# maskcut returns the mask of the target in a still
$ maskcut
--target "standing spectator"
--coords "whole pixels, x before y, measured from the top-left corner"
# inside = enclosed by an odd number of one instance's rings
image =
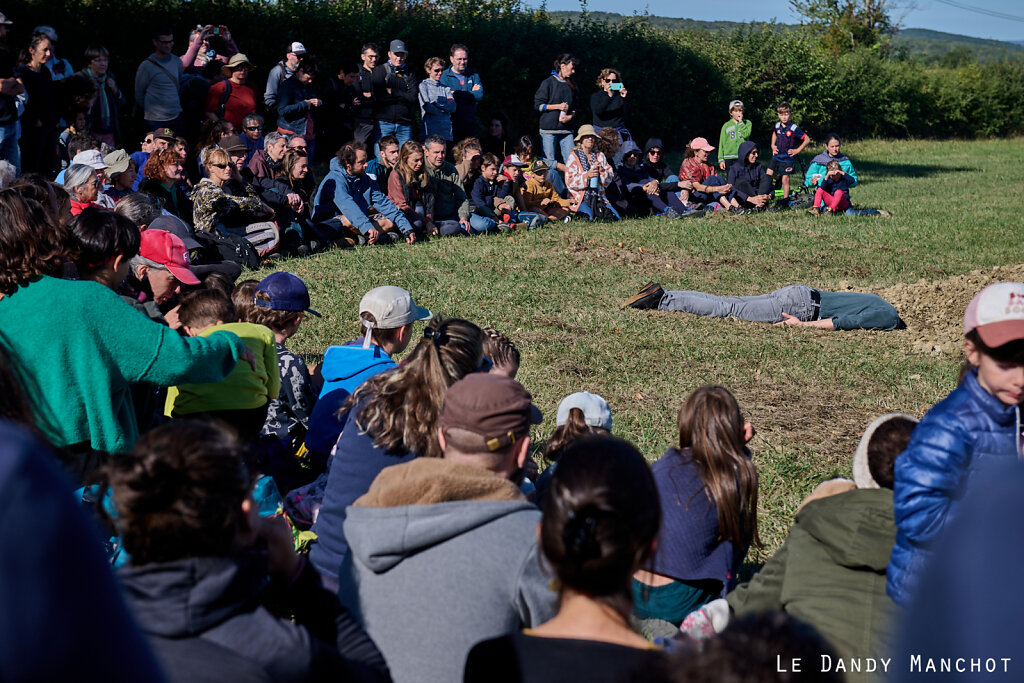
[[[352,141],[341,148],[337,155],[338,164],[332,164],[331,170],[319,187],[315,196],[313,218],[315,223],[328,223],[337,233],[363,239],[368,244],[389,244],[403,237],[408,244],[417,241],[411,225],[402,213],[365,173],[366,163],[366,146],[356,141]],[[370,208],[376,209],[371,219]]]
[[[419,83],[419,103],[424,129],[424,136],[437,135],[449,142],[453,141],[453,123],[452,116],[456,111],[456,103],[451,89],[440,82],[444,63],[439,57],[430,57],[424,65],[428,77]]]
[[[176,130],[182,127],[181,115],[182,109],[179,94],[179,88],[184,70],[181,60],[170,53],[174,42],[173,31],[165,27],[156,27],[151,34],[154,52],[141,63],[137,71],[135,81],[135,96],[136,104],[143,109],[143,116],[146,130],[168,127]]]
[[[625,116],[627,109],[626,97],[628,92],[622,82],[618,70],[605,67],[597,78],[597,85],[600,89],[592,95],[590,104],[593,116],[593,126],[598,130],[608,127],[613,128],[620,134],[620,142],[632,139],[625,123]]]
[[[322,116],[320,135],[328,149],[335,149],[345,142],[354,138],[354,118],[355,103],[361,97],[355,86],[358,75],[358,67],[353,67],[346,64],[341,67],[335,75],[327,79],[325,112],[327,116]]]
[[[733,164],[742,160],[742,156],[739,152],[739,146],[751,136],[752,122],[743,118],[744,110],[744,103],[739,100],[732,100],[729,105],[730,120],[723,124],[720,135],[719,154],[719,164],[720,170],[725,171]]]
[[[264,102],[269,113],[277,107],[278,93],[281,85],[286,80],[294,75],[298,68],[300,59],[307,52],[302,42],[292,42],[289,46],[285,58],[277,63],[269,72],[264,95]]]
[[[453,135],[452,139],[456,141],[476,135],[477,121],[477,107],[483,96],[483,89],[479,75],[475,70],[468,67],[468,50],[465,45],[455,43],[450,50],[451,66],[441,75],[441,83],[450,89],[454,97],[457,108],[452,118]],[[504,158],[504,152],[499,153],[495,152],[499,158]]]
[[[355,86],[358,96],[353,102],[354,139],[369,145],[379,134],[376,127],[373,98],[373,81],[372,72],[377,65],[378,55],[378,49],[375,43],[367,43],[362,46],[361,53],[361,62],[357,70]]]
[[[576,110],[577,87],[571,78],[580,62],[572,55],[567,53],[559,56],[554,63],[554,69],[549,77],[543,81],[534,96],[534,109],[540,112],[540,130],[543,152],[549,168],[565,172],[573,147],[572,121]],[[556,156],[556,147],[561,151],[562,163],[558,163]]]
[[[375,113],[380,135],[393,134],[397,139],[400,145],[412,138],[412,125],[418,97],[417,81],[410,71],[406,62],[408,51],[403,41],[394,39],[390,45],[388,61],[374,68],[372,77]]]
[[[307,141],[310,160],[314,159],[315,139],[315,127],[312,112],[323,103],[317,96],[316,90],[312,83],[318,72],[318,65],[312,55],[306,55],[301,59],[295,74],[283,82],[278,92],[278,110],[277,127],[279,132],[301,136]]]
[[[236,130],[242,130],[245,116],[254,113],[256,108],[255,92],[245,83],[252,66],[245,54],[237,53],[231,57],[227,64],[221,67],[222,72],[227,78],[211,86],[206,99],[206,117],[214,121],[225,119],[231,122]]]
[[[58,117],[52,77],[44,65],[51,59],[51,40],[44,34],[34,34],[27,48],[20,53],[19,65],[15,70],[15,74],[23,82],[28,100],[21,121],[21,158],[22,170],[26,172],[39,172],[48,177],[52,177],[57,155]]]
[[[190,33],[188,49],[181,59],[185,72],[206,77],[211,72],[208,68],[211,64],[222,65],[228,62],[229,58],[239,52],[238,48],[232,39],[230,31],[225,25],[198,26]],[[225,54],[219,54],[210,38],[218,38],[218,45],[223,48]]]
[[[91,79],[97,89],[97,96],[88,113],[88,130],[98,141],[115,146],[120,139],[120,110],[126,101],[113,75],[108,71],[109,63],[109,53],[105,47],[99,44],[91,44],[86,49],[84,55],[87,65],[80,73]]]
[[[472,234],[469,201],[455,166],[445,160],[446,141],[436,136],[430,136],[424,143],[424,149],[430,183],[429,191],[432,196],[429,201],[433,203],[433,213],[428,213],[427,218],[436,224],[440,235]]]
[[[8,27],[14,24],[0,12],[0,158],[9,162],[20,172],[21,168],[21,157],[19,144],[20,128],[17,97],[24,95],[25,89],[23,83],[16,78],[14,72],[15,60],[7,44]]]
[[[53,82],[70,77],[74,72],[73,68],[68,60],[59,58],[56,53],[56,44],[58,41],[58,34],[52,26],[44,25],[34,27],[33,35],[43,34],[50,40],[51,54],[51,58],[46,62],[46,66],[51,75]]]
[[[257,151],[263,149],[263,136],[264,120],[262,116],[256,113],[250,113],[243,118],[242,133],[240,137],[247,150],[245,162],[246,164]]]

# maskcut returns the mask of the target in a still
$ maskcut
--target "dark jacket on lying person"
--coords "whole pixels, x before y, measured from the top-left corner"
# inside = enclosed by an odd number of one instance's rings
[[[268,584],[266,559],[253,552],[235,557],[198,557],[126,567],[119,572],[127,600],[172,683],[221,680],[246,683],[260,681],[390,681],[387,668],[377,648],[349,613],[341,608],[335,596],[320,587],[318,573],[307,563],[289,585]],[[267,608],[275,604],[295,618],[277,617]]]
[[[733,185],[732,196],[741,201],[746,201],[749,197],[769,193],[772,182],[772,177],[767,175],[764,169],[758,161],[751,163],[747,159],[751,151],[757,149],[756,142],[746,141],[739,146],[739,160],[730,166],[728,176],[727,183]]]

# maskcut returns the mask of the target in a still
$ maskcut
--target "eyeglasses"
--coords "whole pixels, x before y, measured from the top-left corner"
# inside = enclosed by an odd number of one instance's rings
[[[260,131],[262,130],[262,126],[246,126],[245,129],[247,131]]]
[[[155,42],[168,45],[173,44],[174,41],[172,37],[172,39],[165,40],[157,39]]]
[[[308,151],[308,147],[304,145],[296,145],[289,148],[290,149],[300,150],[300,151],[304,152]]]

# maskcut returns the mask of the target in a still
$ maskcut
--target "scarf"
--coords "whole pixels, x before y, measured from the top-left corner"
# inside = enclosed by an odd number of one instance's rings
[[[100,119],[105,130],[110,128],[111,113],[110,109],[109,96],[106,90],[107,72],[100,76],[93,73],[89,67],[86,67],[86,71],[95,82],[98,89],[98,98],[100,105]]]
[[[584,174],[589,171],[592,163],[596,163],[596,156],[597,152],[593,152],[593,160],[588,160],[587,156],[580,147],[573,150],[581,164]],[[601,195],[598,189],[600,186],[600,179],[598,183],[598,188],[591,188],[588,184],[584,194],[584,201],[594,198],[600,199]]]

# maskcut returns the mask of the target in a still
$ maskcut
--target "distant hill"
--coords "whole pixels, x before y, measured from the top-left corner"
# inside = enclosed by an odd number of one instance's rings
[[[893,39],[894,46],[906,50],[908,54],[930,61],[937,61],[947,54],[956,50],[982,62],[1004,60],[1024,60],[1024,40],[1011,42],[990,40],[917,28],[907,28],[900,31]],[[739,22],[723,21],[705,21],[651,15],[647,17],[652,26],[672,30],[677,29],[692,30],[699,29],[714,32],[728,32],[745,25]],[[624,20],[627,16],[615,13],[593,11],[588,14],[596,20],[614,23]],[[582,13],[574,11],[552,11],[548,13],[555,21],[579,17]],[[774,24],[779,28],[795,27],[795,25]]]

